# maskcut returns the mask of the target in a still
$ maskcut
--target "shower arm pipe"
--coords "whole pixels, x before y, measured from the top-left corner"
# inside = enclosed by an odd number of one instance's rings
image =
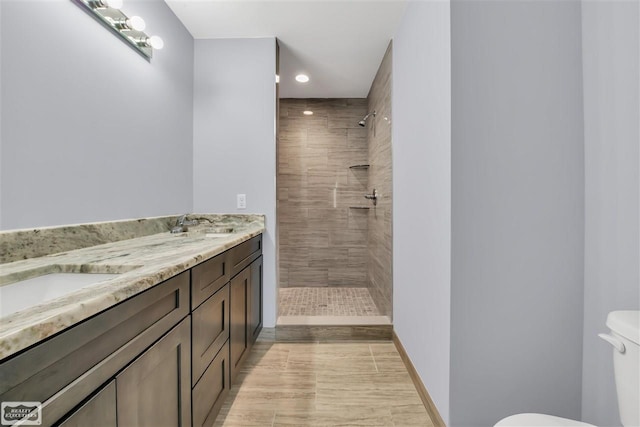
[[[371,116],[376,117],[376,112],[375,110],[371,112],[367,114],[366,114],[362,120],[358,122],[359,126],[364,127],[366,124],[367,119]]]

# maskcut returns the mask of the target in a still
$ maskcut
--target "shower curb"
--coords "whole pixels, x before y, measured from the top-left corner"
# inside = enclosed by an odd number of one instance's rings
[[[282,342],[348,341],[360,340],[369,341],[392,341],[393,325],[277,325],[275,329],[275,342]]]

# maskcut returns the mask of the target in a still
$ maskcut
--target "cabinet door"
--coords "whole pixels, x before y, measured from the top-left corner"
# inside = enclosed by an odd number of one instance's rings
[[[263,259],[261,255],[258,259],[251,264],[251,272],[249,304],[249,320],[248,324],[249,328],[249,334],[251,339],[251,343],[255,342],[262,328],[263,316],[263,263]]]
[[[191,425],[190,349],[190,315],[153,345],[116,377],[117,399],[117,422],[119,427],[151,427],[178,426],[187,427]]]
[[[102,427],[116,427],[116,390],[115,381],[113,380],[97,394],[83,405],[60,424],[60,427],[83,427],[95,425],[99,425]]]
[[[233,382],[236,376],[241,363],[248,352],[249,340],[247,324],[247,315],[249,286],[251,277],[250,272],[250,268],[247,267],[231,280],[230,285],[230,357],[231,381]]]
[[[228,340],[208,367],[193,389],[192,397],[193,409],[193,427],[209,427],[213,425],[224,401],[229,392],[230,386],[229,351]]]

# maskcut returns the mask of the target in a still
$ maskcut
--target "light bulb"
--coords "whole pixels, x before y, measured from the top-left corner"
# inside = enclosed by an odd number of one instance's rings
[[[305,83],[309,81],[309,77],[307,75],[303,74],[300,74],[295,77],[295,80],[301,83]]]
[[[114,9],[121,9],[123,5],[123,0],[101,0],[101,3],[106,7],[108,7]]]
[[[126,20],[126,25],[130,28],[137,31],[142,31],[144,30],[146,26],[145,22],[141,17],[137,16],[132,16]]]
[[[152,36],[147,39],[147,43],[154,49],[160,50],[164,47],[164,43],[161,37],[155,35],[153,36]]]

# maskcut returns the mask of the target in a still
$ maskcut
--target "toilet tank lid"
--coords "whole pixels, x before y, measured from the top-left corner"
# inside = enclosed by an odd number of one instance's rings
[[[608,314],[606,325],[612,331],[636,344],[640,345],[640,311],[614,311]]]

